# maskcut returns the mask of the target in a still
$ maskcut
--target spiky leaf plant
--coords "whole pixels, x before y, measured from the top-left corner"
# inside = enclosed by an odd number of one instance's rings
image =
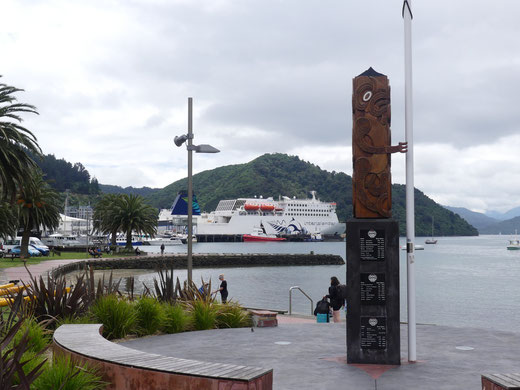
[[[186,303],[186,305],[191,316],[192,325],[195,330],[204,330],[215,329],[217,324],[216,320],[217,318],[217,310],[216,306],[209,302],[201,300],[193,300]]]
[[[230,301],[225,304],[220,304],[216,305],[217,309],[217,326],[220,328],[234,328],[247,327],[251,326],[252,320],[249,312],[242,307],[238,303]]]
[[[35,317],[38,321],[49,320],[55,321],[60,318],[81,315],[85,313],[88,309],[90,302],[88,298],[86,285],[83,276],[78,277],[75,285],[68,290],[65,277],[52,278],[49,273],[46,283],[41,275],[37,278],[30,275],[31,279],[31,283],[26,286],[27,295],[33,297],[32,302]]]
[[[182,332],[186,330],[190,327],[190,316],[181,304],[173,304],[163,303],[163,311],[164,315],[161,330],[164,332],[169,334]]]
[[[92,313],[96,320],[103,324],[103,336],[109,339],[114,339],[123,338],[129,333],[135,330],[136,318],[136,314],[133,306],[125,300],[114,295],[107,296],[104,296],[97,300],[91,309]]]
[[[54,359],[53,364],[48,366],[45,370],[34,383],[34,388],[41,390],[100,390],[106,388],[107,383],[102,381],[99,372],[94,368],[84,364],[79,366],[72,360],[68,357],[63,356],[59,356]]]
[[[150,335],[156,333],[159,329],[163,321],[163,311],[160,302],[154,298],[150,297],[142,297],[135,303],[136,320],[138,333],[141,335]]]

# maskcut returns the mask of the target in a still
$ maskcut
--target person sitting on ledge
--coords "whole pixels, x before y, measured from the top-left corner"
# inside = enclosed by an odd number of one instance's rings
[[[139,256],[141,252],[139,248],[140,247],[136,247],[135,252],[136,256]]]
[[[88,251],[89,255],[91,255],[93,257],[101,257],[101,254],[96,251],[97,250],[93,248],[89,248]]]

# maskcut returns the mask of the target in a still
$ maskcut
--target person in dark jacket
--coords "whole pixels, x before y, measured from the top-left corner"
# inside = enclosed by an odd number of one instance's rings
[[[328,292],[330,293],[323,297],[325,298],[329,298],[330,302],[333,312],[333,322],[341,322],[340,315],[340,310],[344,304],[344,300],[340,297],[338,287],[341,284],[336,276],[331,277],[331,283]]]
[[[213,292],[214,294],[218,292],[220,292],[221,296],[221,300],[223,304],[226,304],[228,295],[227,285],[227,281],[224,278],[224,274],[220,274],[219,277],[219,279],[221,282],[219,289],[218,289]]]

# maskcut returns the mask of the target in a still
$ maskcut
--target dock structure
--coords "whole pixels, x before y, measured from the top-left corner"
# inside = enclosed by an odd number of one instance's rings
[[[341,256],[329,254],[265,254],[261,253],[255,254],[214,253],[210,254],[193,254],[193,268],[216,268],[282,266],[338,265],[342,265],[346,263]],[[74,271],[90,268],[102,270],[107,269],[156,269],[162,267],[178,269],[183,269],[187,267],[187,254],[165,254],[164,256],[156,255],[128,257],[123,258],[91,259],[65,264],[53,269],[51,273],[54,278]]]

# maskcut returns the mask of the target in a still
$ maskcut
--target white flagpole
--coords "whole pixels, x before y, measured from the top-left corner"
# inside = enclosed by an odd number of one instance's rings
[[[408,146],[408,150],[406,156],[406,222],[407,244],[407,298],[408,320],[408,361],[413,362],[417,361],[416,352],[416,310],[415,287],[415,253],[414,243],[415,239],[414,182],[414,162],[413,127],[412,64],[411,23],[413,17],[411,7],[411,0],[404,0],[403,5],[404,30],[405,42],[405,135]]]

